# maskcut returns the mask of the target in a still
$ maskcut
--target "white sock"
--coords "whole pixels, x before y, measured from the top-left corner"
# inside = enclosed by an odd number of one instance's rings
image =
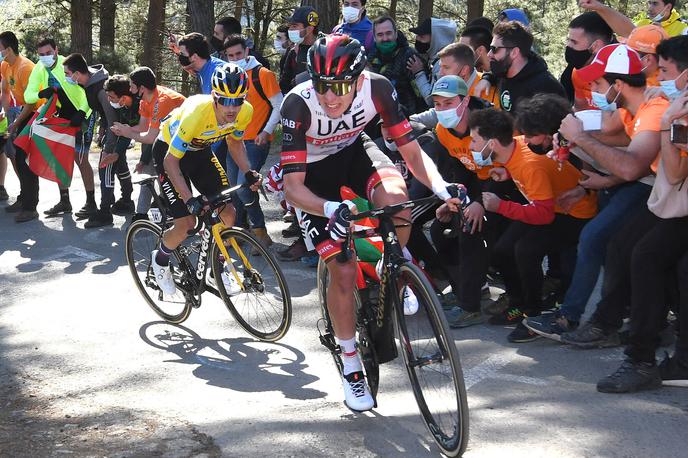
[[[362,370],[362,366],[356,350],[356,342],[355,338],[343,339],[335,338],[342,351],[341,356],[343,364],[343,373],[345,375]]]

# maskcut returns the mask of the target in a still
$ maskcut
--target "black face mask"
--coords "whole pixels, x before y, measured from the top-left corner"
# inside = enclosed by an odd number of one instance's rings
[[[210,43],[213,48],[218,52],[221,52],[223,49],[223,41],[214,36],[213,35],[210,39]]]
[[[567,46],[565,50],[565,58],[566,62],[572,65],[577,69],[584,67],[592,56],[592,52],[587,49],[583,50],[575,50],[572,48]]]
[[[511,65],[511,57],[507,56],[500,60],[490,60],[490,70],[493,75],[500,78],[505,77]]]
[[[428,42],[429,43],[420,42],[416,40],[414,45],[416,50],[421,54],[424,54],[428,52],[430,48],[430,43]]]
[[[527,145],[530,150],[536,154],[541,155],[542,155],[546,154],[548,149],[544,147],[544,144],[540,144],[538,145],[528,143]]]
[[[185,67],[190,65],[191,63],[190,58],[191,57],[180,54],[178,56],[178,60],[181,65]]]

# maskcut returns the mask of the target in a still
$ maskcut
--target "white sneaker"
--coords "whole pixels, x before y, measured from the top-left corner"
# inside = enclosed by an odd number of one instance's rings
[[[232,272],[225,266],[221,275],[223,285],[228,296],[234,296],[242,292],[241,286],[237,280]]]
[[[418,311],[419,306],[418,299],[410,288],[407,286],[404,288],[403,297],[404,315],[408,316],[413,315]]]
[[[153,250],[151,257],[151,263],[155,277],[156,282],[161,291],[165,294],[170,295],[174,294],[176,291],[176,285],[175,285],[170,266],[160,266],[155,260],[158,250]]]
[[[364,375],[362,371],[358,371],[346,375],[342,377],[342,381],[345,398],[345,404],[351,409],[357,411],[366,411],[371,410],[374,406],[374,401],[367,385]]]

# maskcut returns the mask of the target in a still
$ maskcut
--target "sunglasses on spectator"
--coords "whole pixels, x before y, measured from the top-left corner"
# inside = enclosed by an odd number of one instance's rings
[[[332,90],[333,93],[338,96],[342,96],[347,94],[352,91],[353,85],[358,81],[354,79],[350,81],[332,81],[314,80],[314,87],[317,93],[322,95],[326,94],[328,90]]]
[[[508,50],[515,48],[514,46],[490,46],[489,48],[489,52],[492,52],[492,54],[496,54],[500,49],[510,49]]]
[[[225,106],[232,106],[237,107],[242,105],[245,101],[245,97],[238,97],[234,98],[221,96],[214,93],[213,95],[218,104]]]

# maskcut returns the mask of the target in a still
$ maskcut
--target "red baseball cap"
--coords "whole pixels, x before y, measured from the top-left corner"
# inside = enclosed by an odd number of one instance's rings
[[[577,71],[577,75],[586,82],[590,82],[602,77],[607,73],[612,73],[626,75],[634,75],[642,73],[643,68],[639,54],[634,50],[623,44],[611,44],[600,49],[593,59],[592,63],[584,67]]]

